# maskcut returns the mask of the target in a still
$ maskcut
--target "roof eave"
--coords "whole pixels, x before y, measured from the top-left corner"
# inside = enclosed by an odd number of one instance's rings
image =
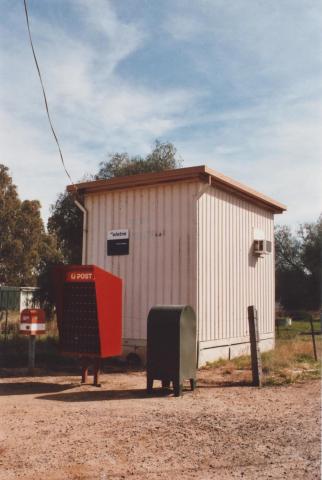
[[[131,188],[149,186],[165,183],[170,183],[180,181],[188,181],[197,180],[205,182],[231,192],[241,197],[251,201],[267,209],[276,214],[282,213],[286,210],[286,206],[246,186],[204,165],[184,168],[129,176],[117,177],[106,180],[99,180],[80,183],[76,185],[77,189],[80,194],[95,193],[126,188]],[[75,191],[75,186],[71,185],[66,188],[70,192]]]
[[[227,190],[231,191],[240,196],[249,200],[250,199],[256,203],[266,207],[274,213],[280,214],[287,210],[287,207],[283,204],[275,200],[270,197],[263,194],[237,181],[218,172],[213,170],[208,167],[205,167],[205,172],[211,176],[213,185],[221,186]]]

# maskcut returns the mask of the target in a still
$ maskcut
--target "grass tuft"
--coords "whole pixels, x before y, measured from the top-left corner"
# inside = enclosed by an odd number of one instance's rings
[[[279,328],[279,336],[277,336],[275,349],[268,352],[262,353],[262,365],[264,377],[263,381],[264,385],[270,386],[275,385],[283,385],[321,377],[321,337],[316,336],[316,344],[318,355],[318,361],[315,361],[313,354],[313,349],[311,336],[302,334],[308,331],[308,325],[304,322],[293,322],[292,326],[283,328]],[[244,355],[230,360],[220,359],[214,362],[207,364],[206,369],[215,369],[217,373],[225,377],[229,375],[231,380],[240,378],[241,374],[247,381],[251,382],[251,359],[249,355]],[[316,322],[315,329],[317,332],[319,326]]]

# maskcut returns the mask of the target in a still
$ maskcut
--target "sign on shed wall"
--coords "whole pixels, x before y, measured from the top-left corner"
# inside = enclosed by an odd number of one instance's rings
[[[118,230],[112,230],[108,232],[107,245],[107,256],[118,255],[129,255],[129,233],[128,229],[120,229]]]

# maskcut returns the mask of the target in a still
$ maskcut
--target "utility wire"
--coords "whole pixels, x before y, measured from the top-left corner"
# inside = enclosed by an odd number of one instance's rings
[[[33,44],[30,27],[29,20],[27,5],[26,0],[24,0],[24,6],[27,25],[30,43],[33,55],[41,85],[42,90],[48,119],[50,126],[52,132],[59,151],[60,156],[62,164],[66,174],[71,182],[77,192],[77,188],[72,179],[66,167],[63,156],[61,148],[56,134],[53,126],[49,111],[48,103],[44,86],[40,69]]]

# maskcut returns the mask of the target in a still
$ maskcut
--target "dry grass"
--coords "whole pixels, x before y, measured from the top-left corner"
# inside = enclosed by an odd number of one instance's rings
[[[297,337],[292,340],[278,340],[275,350],[262,354],[263,371],[266,384],[276,384],[291,383],[309,378],[316,378],[320,377],[321,371],[321,342],[317,340],[318,362],[314,359],[312,342],[310,340]]]
[[[316,342],[318,354],[318,361],[314,361],[312,341],[310,337],[301,337],[299,335],[290,339],[277,339],[275,349],[262,354],[263,380],[264,385],[279,385],[301,381],[311,378],[319,378],[321,374],[321,342],[317,337]],[[215,370],[217,374],[222,375],[226,380],[235,381],[251,381],[251,357],[246,355],[229,360],[225,360],[221,359],[215,362],[208,364],[206,368]]]
[[[3,310],[0,314],[0,334],[4,334],[6,330],[7,334],[16,334],[19,332],[19,328],[20,316],[19,312],[14,311],[10,311],[9,310],[7,320],[6,318],[6,314]]]

